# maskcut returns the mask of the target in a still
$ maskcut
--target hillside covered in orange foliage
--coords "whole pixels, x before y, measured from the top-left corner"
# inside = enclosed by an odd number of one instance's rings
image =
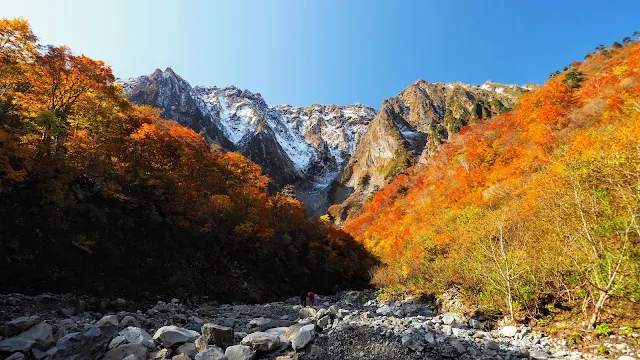
[[[577,311],[583,313],[586,325],[594,325],[613,315],[606,308],[613,301],[633,304],[640,300],[640,130],[640,42],[626,41],[625,47],[619,44],[586,56],[584,63],[575,61],[563,73],[557,72],[539,89],[526,93],[514,111],[464,127],[425,167],[410,169],[374,195],[361,214],[347,219],[344,228],[385,263],[375,272],[374,283],[392,292],[440,293],[452,287],[459,288],[470,302],[481,307],[502,310],[513,318],[532,318],[545,313],[545,305],[567,302],[578,304]]]
[[[220,152],[205,142],[201,135],[174,122],[161,119],[159,110],[132,104],[126,100],[109,67],[102,62],[74,54],[66,47],[40,45],[25,19],[0,19],[0,220],[0,287],[6,292],[73,292],[134,297],[168,294],[206,294],[220,300],[254,301],[294,294],[305,286],[319,291],[366,286],[373,258],[347,234],[318,219],[309,219],[301,203],[284,193],[271,193],[268,189],[269,180],[258,166],[239,154]]]

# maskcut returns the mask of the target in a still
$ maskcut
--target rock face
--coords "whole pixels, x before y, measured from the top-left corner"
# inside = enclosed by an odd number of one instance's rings
[[[467,124],[499,114],[513,107],[527,88],[514,85],[502,85],[489,81],[481,85],[428,83],[420,79],[395,97],[385,100],[377,113],[373,108],[357,104],[345,106],[329,105],[314,105],[307,107],[294,107],[287,105],[268,106],[260,94],[232,87],[198,86],[193,87],[169,68],[164,71],[158,69],[150,75],[127,80],[119,79],[128,98],[134,103],[151,105],[160,108],[164,117],[175,120],[203,134],[208,140],[219,144],[225,149],[238,150],[261,167],[279,188],[292,183],[298,195],[312,215],[324,214],[330,205],[341,203],[351,197],[351,201],[331,211],[339,224],[344,219],[355,201],[375,191],[410,165],[426,162],[450,136]]]
[[[502,85],[490,81],[480,86],[460,83],[429,83],[419,79],[404,90],[397,96],[383,101],[381,108],[361,138],[341,177],[341,185],[344,190],[343,195],[350,196],[349,200],[331,210],[331,214],[339,225],[344,221],[355,203],[359,202],[402,172],[409,166],[416,164],[423,164],[438,151],[441,145],[464,126],[480,119],[485,119],[503,113],[517,104],[519,98],[527,89],[514,85]]]
[[[323,214],[331,203],[330,194],[334,181],[338,180],[361,135],[375,114],[375,109],[361,105],[338,106],[334,105],[315,105],[304,108],[286,106],[268,106],[260,94],[232,87],[199,86],[193,87],[169,68],[164,71],[156,70],[152,75],[119,81],[122,85],[128,98],[134,103],[151,105],[162,109],[164,117],[175,120],[200,132],[209,140],[231,150],[239,150],[247,157],[261,166],[266,174],[280,187],[290,184],[295,185],[297,194],[314,214]]]

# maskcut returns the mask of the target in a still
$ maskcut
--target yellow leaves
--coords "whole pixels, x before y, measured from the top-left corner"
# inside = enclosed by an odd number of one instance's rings
[[[232,208],[233,203],[231,199],[228,195],[218,194],[214,195],[212,195],[210,199],[211,206],[213,207],[214,211],[222,213],[223,212],[230,211]]]
[[[629,71],[630,70],[629,66],[625,65],[618,65],[620,66],[616,66],[613,71],[613,74],[617,76],[621,79],[625,77],[625,76]]]

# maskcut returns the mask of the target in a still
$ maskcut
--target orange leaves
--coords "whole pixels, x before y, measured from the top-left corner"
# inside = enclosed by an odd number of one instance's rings
[[[416,170],[413,175],[398,178],[375,195],[359,217],[347,219],[344,229],[361,241],[387,264],[394,264],[405,259],[415,259],[421,246],[431,243],[455,249],[471,237],[464,214],[504,207],[520,208],[520,216],[527,217],[535,214],[540,192],[553,185],[559,175],[558,163],[565,156],[591,158],[605,151],[622,151],[631,146],[637,146],[640,129],[640,43],[626,46],[621,54],[594,64],[600,57],[571,65],[586,75],[579,87],[571,88],[562,81],[563,75],[552,79],[539,89],[525,94],[515,110],[492,119],[464,127],[458,136],[454,136],[424,168]],[[453,213],[452,220],[441,215],[448,212]],[[600,71],[591,71],[595,67]]]

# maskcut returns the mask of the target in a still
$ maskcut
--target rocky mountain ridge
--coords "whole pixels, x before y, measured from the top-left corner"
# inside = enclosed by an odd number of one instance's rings
[[[329,105],[318,105],[302,108],[285,105],[268,106],[260,94],[234,87],[198,86],[193,87],[169,68],[164,71],[157,70],[150,75],[131,79],[119,79],[128,98],[135,103],[151,105],[162,109],[164,117],[173,119],[200,132],[210,141],[218,143],[228,150],[238,150],[262,167],[266,174],[272,178],[278,187],[293,183],[299,197],[304,200],[313,214],[322,214],[330,204],[327,197],[332,182],[339,178],[346,163],[356,147],[369,122],[375,115],[375,109],[359,104],[343,106]]]
[[[371,122],[344,170],[341,180],[342,197],[329,211],[339,225],[353,211],[358,211],[358,207],[371,195],[410,166],[425,164],[450,137],[458,133],[461,128],[478,120],[489,118],[509,110],[517,104],[520,96],[535,86],[504,85],[489,81],[481,85],[471,85],[458,82],[452,83],[429,83],[420,79],[403,90],[398,96],[384,100],[380,110]]]
[[[343,203],[330,211],[338,223],[345,219],[354,204],[378,189],[409,166],[418,163],[423,163],[438,150],[439,146],[466,124],[504,112],[517,104],[519,96],[534,86],[504,85],[489,81],[481,85],[471,85],[460,83],[429,83],[423,80],[416,81],[396,96],[383,101],[380,111],[359,104],[343,106],[317,104],[307,107],[295,107],[287,105],[268,106],[260,94],[234,87],[198,86],[193,87],[168,67],[164,72],[158,69],[150,75],[127,80],[119,79],[128,98],[135,103],[151,105],[162,109],[164,117],[173,119],[202,133],[208,140],[219,144],[225,149],[239,151],[262,167],[278,188],[291,184],[295,186],[296,194],[305,204],[311,215],[322,215],[331,205]]]

